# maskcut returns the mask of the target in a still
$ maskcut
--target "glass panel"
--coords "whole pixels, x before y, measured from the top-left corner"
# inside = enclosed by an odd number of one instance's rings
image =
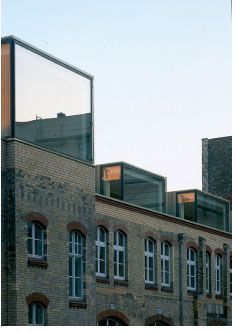
[[[193,192],[189,193],[177,193],[177,216],[183,219],[184,219],[192,221],[196,221],[195,214],[195,193]]]
[[[105,242],[105,231],[101,228],[99,228],[100,238],[100,242]]]
[[[16,121],[15,126],[16,136],[23,139],[58,152],[67,154],[73,157],[84,160],[88,162],[92,162],[92,133],[91,110],[91,81],[84,77],[18,45],[15,46],[15,77]]]
[[[124,235],[120,232],[118,232],[118,242],[119,246],[123,247],[124,245]]]
[[[28,237],[32,238],[32,223],[29,223],[28,226]]]
[[[35,239],[37,239],[42,240],[43,234],[43,229],[39,226],[36,224],[35,225]]]
[[[149,280],[152,281],[153,281],[153,276],[154,278],[153,271],[151,268],[149,271]]]
[[[191,250],[190,251],[190,260],[193,262],[195,262],[195,251]]]
[[[73,261],[72,257],[69,257],[69,276],[72,276],[72,259]]]
[[[28,254],[32,254],[31,255],[33,254],[32,249],[32,239],[30,238],[28,238]]]
[[[106,261],[102,260],[100,262],[100,273],[101,273],[105,274],[105,262]]]
[[[2,44],[1,47],[1,112],[2,110],[1,117],[1,136],[4,137],[11,136],[11,111],[10,106],[11,108],[10,87],[10,45],[8,44]]]
[[[42,256],[43,244],[41,240],[35,240],[35,255]]]
[[[165,247],[165,256],[169,256],[169,246],[166,242]]]
[[[81,273],[82,261],[80,257],[75,257],[75,277],[81,277]]]
[[[154,262],[153,257],[149,257],[149,268],[153,268],[154,264]]]
[[[154,245],[152,240],[149,240],[149,252],[153,253],[154,249]]]
[[[191,279],[191,287],[194,288],[195,288],[195,277],[192,276]]]
[[[98,325],[101,326],[107,326],[107,321],[106,320],[102,320],[98,322]]]
[[[161,255],[165,254],[164,253],[164,243],[162,241],[161,246]]]
[[[72,277],[69,277],[69,296],[72,297],[73,295],[72,279]]]
[[[101,260],[105,260],[105,247],[100,247],[100,258]]]
[[[192,265],[190,267],[190,272],[191,276],[194,276],[195,274],[195,267],[196,266]]]
[[[229,231],[229,203],[220,200],[211,196],[205,195],[201,193],[197,193],[197,222],[215,228],[223,230]]]
[[[145,207],[151,209],[159,211],[165,212],[165,178],[146,172],[146,171],[131,167],[125,164],[123,166],[123,187],[124,195],[123,200],[131,203],[137,205]]]
[[[169,274],[167,271],[165,274],[165,283],[168,284],[169,284]]]
[[[168,272],[169,272],[169,262],[167,259],[165,262],[165,271]]]
[[[29,324],[31,324],[32,326],[33,322],[33,304],[30,304],[29,307],[28,317],[29,319]]]
[[[122,264],[124,263],[124,252],[123,251],[119,251],[119,263],[123,263]]]
[[[119,264],[119,275],[120,277],[124,277],[124,265],[123,264]]]
[[[122,199],[122,195],[121,186],[122,185],[121,180],[121,166],[117,165],[113,165],[115,166],[101,166],[101,194],[106,195],[104,196],[112,197],[118,199]]]
[[[42,325],[44,324],[43,320],[44,314],[44,309],[42,305],[40,304],[36,304],[36,325]]]

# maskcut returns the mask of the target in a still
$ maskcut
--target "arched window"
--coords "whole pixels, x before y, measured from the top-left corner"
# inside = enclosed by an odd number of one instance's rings
[[[106,277],[107,275],[107,233],[105,229],[103,227],[99,226],[97,228],[96,247],[96,274],[97,276]]]
[[[99,326],[122,326],[127,324],[123,324],[123,322],[114,317],[108,317],[106,318],[105,318],[101,320],[96,324]]]
[[[69,234],[69,296],[72,298],[83,298],[83,294],[84,272],[84,261],[85,263],[84,250],[85,240],[83,235],[80,232],[76,231],[70,231]]]
[[[197,287],[197,255],[196,251],[192,248],[188,248],[190,249],[187,249],[187,289],[192,291],[196,291]]]
[[[154,284],[155,282],[155,243],[151,238],[147,238],[146,240],[145,238],[145,283],[149,283]]]
[[[171,247],[169,243],[167,242],[162,242],[161,245],[161,285],[166,287],[170,287],[170,272],[171,254]]]
[[[211,291],[211,257],[210,253],[207,252],[206,255],[206,292],[209,294]]]
[[[31,302],[33,303],[29,304],[29,312],[28,310],[29,316],[29,325],[45,325],[45,306],[40,302]]]
[[[46,231],[45,227],[36,221],[35,221],[28,223],[28,255],[31,256],[37,257],[41,257],[41,258],[46,256]]]
[[[121,231],[119,230],[114,233],[114,278],[117,279],[121,280],[125,280],[126,274],[126,237],[124,233]]]
[[[222,259],[220,255],[218,253],[215,258],[215,280],[216,282],[215,287],[215,291],[217,295],[220,295],[221,293],[221,264]]]

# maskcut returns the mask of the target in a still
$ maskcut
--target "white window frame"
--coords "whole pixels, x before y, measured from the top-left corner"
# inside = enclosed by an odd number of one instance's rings
[[[206,293],[208,294],[210,293],[211,275],[211,270],[210,272],[211,266],[211,256],[207,251],[206,253]]]
[[[191,248],[190,248],[188,249],[187,250],[187,280],[189,280],[189,286],[187,282],[187,290],[194,291],[198,290],[197,289],[197,253],[195,249]],[[191,286],[191,279],[193,276],[194,280],[194,287]],[[192,275],[191,274],[191,266],[194,266],[194,274]],[[191,252],[195,253],[194,254],[194,260],[191,260]]]
[[[126,278],[126,235],[121,231],[119,230],[115,232],[114,240],[114,255],[116,255],[117,259],[116,263],[114,260],[114,279],[119,280],[125,280]],[[123,255],[124,261],[122,262],[119,261],[119,252],[123,252]],[[119,234],[121,234],[123,239],[123,244],[121,247],[119,244]],[[123,270],[122,268],[123,274],[123,276],[119,275],[119,265],[123,265]],[[116,266],[117,275],[115,275],[115,264]]]
[[[164,280],[164,282],[161,282],[161,286],[168,287],[170,287],[171,283],[171,245],[167,242],[165,241],[161,243],[161,262],[162,260],[161,268],[162,268],[161,272],[162,280]],[[169,276],[169,283],[167,283],[165,279],[166,267],[166,262],[168,262],[169,268],[167,272],[168,272]],[[165,255],[165,247],[168,246],[169,250],[169,256]]]
[[[69,280],[71,277],[72,281],[72,295],[69,294],[69,297],[75,299],[82,299],[84,295],[83,282],[84,284],[84,237],[80,232],[76,231],[71,231],[69,234],[69,247],[72,246],[72,251],[71,253],[69,248],[69,259],[72,258],[72,276],[70,276],[70,270],[69,273]],[[76,296],[75,293],[75,287],[76,279],[80,279],[81,292],[81,296]],[[76,259],[77,259],[81,260],[80,265],[81,269],[80,270],[80,277],[76,277],[75,274],[75,267]],[[75,235],[78,234],[79,238],[78,237],[78,242],[75,242]],[[72,236],[72,241],[70,241],[70,233]],[[80,245],[81,247],[81,252],[78,251]],[[76,249],[75,251],[76,247],[77,245],[77,251]]]
[[[155,242],[154,240],[150,238],[146,238],[145,241],[145,248],[146,246],[145,255],[145,264],[147,272],[147,280],[145,277],[145,283],[150,284],[154,284],[155,282]],[[153,258],[153,265],[151,268],[149,262],[149,258]],[[150,270],[153,270],[153,280],[150,280]],[[153,251],[151,252],[149,248],[150,246],[150,242],[152,242],[153,247]]]
[[[215,257],[215,291],[216,295],[221,295],[222,287],[221,282],[222,264],[222,258],[218,253]],[[219,284],[219,289],[218,287]]]
[[[44,326],[45,324],[45,306],[40,302],[33,302],[29,305],[28,310],[30,310],[30,306],[32,306],[32,322],[31,324],[29,323],[30,326]],[[42,322],[43,320],[42,324],[36,324],[36,308],[37,306],[41,306],[43,309],[43,313]]]
[[[32,243],[32,254],[28,253],[28,256],[33,257],[39,258],[43,258],[44,256],[44,247],[45,243],[44,234],[45,230],[43,226],[40,224],[36,222],[31,222],[30,225],[32,225],[32,237],[28,236],[28,240],[31,239]],[[35,247],[36,241],[38,241],[39,240],[35,238],[35,230],[36,224],[41,230],[41,234],[42,250],[42,254],[40,255],[35,254]]]
[[[97,231],[96,246],[96,267],[96,276],[102,277],[106,277],[107,275],[107,233],[105,229],[103,227],[99,226],[97,227]],[[105,273],[101,273],[101,267],[100,260],[101,262],[100,256],[101,248],[104,248],[105,256]],[[101,241],[100,238],[100,234],[102,230],[104,233],[104,241]],[[97,270],[98,267],[98,272]]]

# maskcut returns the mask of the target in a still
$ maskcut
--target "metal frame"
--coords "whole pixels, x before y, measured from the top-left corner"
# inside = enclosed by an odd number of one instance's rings
[[[1,38],[1,44],[10,44],[10,80],[11,78],[10,87],[10,101],[11,123],[11,133],[12,137],[15,137],[15,46],[16,44],[48,60],[73,72],[90,80],[90,100],[91,104],[90,108],[91,114],[91,121],[92,147],[91,152],[92,154],[91,159],[92,165],[94,162],[94,86],[93,82],[94,80],[94,76],[84,71],[80,70],[80,69],[65,62],[56,57],[51,55],[12,35]]]

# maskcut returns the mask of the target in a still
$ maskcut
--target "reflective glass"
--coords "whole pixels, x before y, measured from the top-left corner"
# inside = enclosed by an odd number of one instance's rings
[[[100,238],[100,242],[105,242],[105,231],[101,228],[99,228]]]
[[[36,325],[43,325],[44,323],[44,307],[42,305],[38,304],[36,304]]]
[[[32,255],[33,254],[32,249],[32,239],[30,238],[28,238],[28,254]]]
[[[124,276],[124,268],[123,264],[119,264],[119,276],[122,277]]]
[[[31,142],[41,146],[88,162],[92,162],[92,128],[91,105],[91,80],[16,44],[15,49],[15,92],[16,114],[15,133],[17,137]]]
[[[151,174],[143,170],[131,167],[127,164],[123,164],[123,200],[133,204],[145,207],[151,209],[159,211],[165,212],[165,179],[157,175]]]
[[[11,104],[10,85],[11,84],[10,75],[10,45],[8,44],[2,44],[1,47],[1,135],[2,137],[6,137],[11,136],[11,112],[10,108]]]
[[[43,244],[41,240],[35,240],[35,254],[39,256],[42,256],[43,254]]]
[[[190,192],[186,193],[177,193],[177,216],[183,219],[189,220],[192,221],[196,221],[195,214],[195,193],[193,192]]]
[[[149,252],[153,253],[154,250],[153,241],[149,239]]]
[[[29,307],[28,317],[29,319],[29,324],[32,325],[33,323],[33,304],[30,304]]]
[[[100,174],[101,182],[101,194],[102,194],[106,196],[111,197],[122,200],[122,193],[121,188],[122,190],[121,173],[121,166],[119,165],[115,165],[113,166],[101,166]]]
[[[214,197],[205,195],[201,193],[197,193],[197,222],[215,228],[223,230],[229,231],[229,203],[226,201],[220,200]]]
[[[105,247],[100,247],[100,258],[101,260],[105,260]]]

